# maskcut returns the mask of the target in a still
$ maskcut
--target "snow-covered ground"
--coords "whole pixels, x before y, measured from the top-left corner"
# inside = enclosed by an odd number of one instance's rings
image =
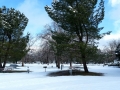
[[[89,71],[96,72],[104,73],[104,76],[69,76],[61,76],[53,77],[45,76],[49,73],[53,71],[58,71],[54,64],[47,65],[48,68],[47,68],[45,73],[45,69],[42,67],[46,65],[36,64],[26,64],[25,67],[18,67],[20,68],[16,70],[27,70],[28,65],[31,71],[29,74],[25,72],[23,73],[0,73],[0,90],[120,90],[120,68],[104,66],[104,67],[101,65],[88,65]],[[68,69],[68,66],[70,65],[64,65],[64,66],[63,70]],[[53,65],[53,69],[52,67]]]

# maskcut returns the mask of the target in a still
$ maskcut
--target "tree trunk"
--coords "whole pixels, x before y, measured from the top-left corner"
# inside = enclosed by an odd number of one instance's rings
[[[56,66],[57,68],[57,61],[55,59]]]
[[[55,56],[55,60],[56,66],[57,68],[57,56]]]
[[[17,59],[15,63],[17,64]]]
[[[60,68],[60,61],[58,61],[57,66],[59,70]]]
[[[0,71],[3,71],[2,63],[0,59]]]
[[[72,58],[70,61],[70,68],[72,68]]]
[[[86,64],[85,55],[82,55],[82,61],[84,69],[84,70],[87,74],[89,72]]]
[[[5,68],[6,62],[6,58],[3,63],[3,67],[1,68]]]
[[[22,59],[22,66],[24,66],[24,59]]]
[[[0,68],[2,68],[2,63],[0,59]]]
[[[4,68],[2,67],[2,63],[0,59],[0,71],[3,71]]]
[[[60,68],[60,60],[59,56],[56,56],[56,68],[57,66],[59,70]]]

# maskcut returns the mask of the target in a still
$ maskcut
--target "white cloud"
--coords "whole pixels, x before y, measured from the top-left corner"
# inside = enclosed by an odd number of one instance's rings
[[[104,36],[100,41],[99,39],[99,46],[98,44],[99,48],[103,49],[105,45],[106,47],[108,43],[113,40],[120,40],[120,31],[116,32],[118,33],[112,33],[109,35]]]
[[[115,7],[120,4],[120,0],[109,0],[109,4],[110,3],[112,7]]]
[[[40,30],[44,28],[43,27],[47,24],[51,22],[51,20],[48,16],[44,8],[45,5],[40,2],[38,1],[40,0],[24,0],[24,2],[20,4],[17,8],[19,11],[20,9],[20,12],[24,13],[27,18],[29,19],[29,21],[28,25],[26,29],[26,32],[29,32],[34,35],[35,34],[37,34],[35,33],[42,31]]]
[[[112,24],[113,24],[113,29],[111,34],[109,35],[107,35],[100,40],[99,42],[100,44],[99,43],[99,48],[104,48],[105,45],[106,47],[108,43],[112,40],[116,40],[120,39],[120,14],[119,16],[120,12],[120,0],[109,0],[109,4],[111,4],[112,8],[108,9],[110,10],[109,13],[108,17],[106,17],[110,19]],[[106,27],[112,27],[108,25],[107,25]]]

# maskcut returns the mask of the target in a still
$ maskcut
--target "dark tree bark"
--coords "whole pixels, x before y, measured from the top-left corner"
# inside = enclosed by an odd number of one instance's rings
[[[89,72],[87,66],[86,60],[85,59],[85,55],[82,55],[82,61],[84,69],[84,71],[88,73]]]
[[[2,63],[0,59],[0,68],[2,68]]]
[[[56,64],[57,68],[58,67],[59,70],[60,68],[60,60],[59,56],[55,56],[57,57]]]

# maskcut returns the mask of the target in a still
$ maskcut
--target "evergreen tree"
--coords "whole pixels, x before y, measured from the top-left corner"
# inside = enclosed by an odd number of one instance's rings
[[[120,44],[118,44],[118,46],[116,48],[115,52],[116,56],[118,59],[119,61],[120,59]]]
[[[67,34],[69,33],[64,32],[52,31],[52,37],[53,41],[49,43],[53,46],[51,47],[54,47],[55,55],[56,55],[56,59],[57,67],[60,68],[60,64],[62,61],[62,56],[64,53],[66,48],[69,48],[69,46],[71,39],[71,35]]]
[[[23,13],[22,13],[18,11],[13,8],[6,8],[4,5],[1,9],[0,7],[0,68],[4,68],[5,66],[7,61],[17,61],[19,60],[27,53],[28,49],[26,49],[27,44],[29,40],[29,34],[23,36],[23,30],[24,32],[26,25],[27,27],[28,19]]]
[[[72,34],[76,34],[77,38],[78,46],[79,46],[80,58],[82,59],[83,67],[84,65],[84,70],[85,72],[89,72],[86,64],[86,54],[88,49],[86,48],[92,47],[94,48],[96,43],[95,40],[98,40],[102,38],[105,34],[109,34],[110,32],[105,33],[101,34],[100,35],[100,31],[104,28],[103,27],[99,27],[99,25],[102,21],[104,18],[104,2],[105,1],[101,0],[100,1],[98,5],[98,9],[97,7],[96,9],[98,0],[57,0],[59,1],[55,0],[57,1],[52,2],[52,7],[45,6],[45,9],[49,16],[62,28],[66,31],[70,32]]]

